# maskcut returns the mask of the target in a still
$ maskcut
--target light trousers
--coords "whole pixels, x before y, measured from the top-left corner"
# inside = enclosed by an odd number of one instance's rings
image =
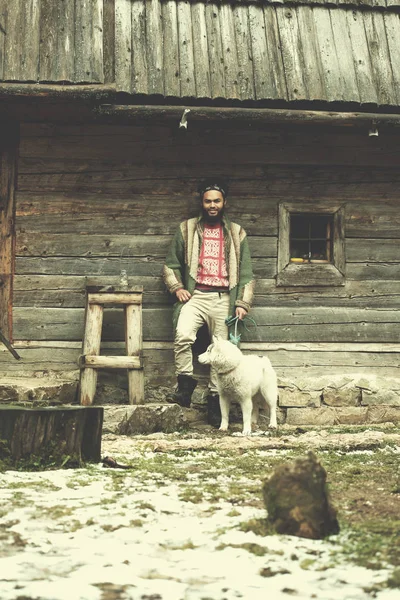
[[[228,328],[224,320],[229,316],[229,292],[203,292],[195,290],[190,300],[182,306],[178,321],[175,336],[174,346],[176,375],[183,374],[193,376],[193,367],[192,346],[196,338],[197,332],[205,322],[211,335],[216,335],[225,339],[228,339]],[[211,368],[209,387],[210,391],[217,392],[216,379],[216,373]]]

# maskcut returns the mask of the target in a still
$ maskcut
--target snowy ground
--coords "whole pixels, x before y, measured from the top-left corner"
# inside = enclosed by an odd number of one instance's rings
[[[251,497],[255,482],[236,477],[231,467],[225,473],[212,468],[218,456],[211,451],[183,452],[167,457],[142,448],[135,451],[130,447],[128,456],[119,451],[116,456],[122,463],[128,459],[135,467],[129,471],[106,469],[99,465],[77,470],[60,470],[35,473],[10,471],[0,474],[0,600],[233,600],[239,598],[251,600],[280,600],[293,596],[300,599],[339,600],[364,600],[372,597],[368,589],[388,579],[390,569],[372,570],[352,565],[337,553],[340,546],[334,537],[324,541],[315,541],[286,536],[261,536],[241,530],[241,523],[266,516],[263,507]],[[381,600],[399,599],[399,589],[383,589],[372,596]],[[235,486],[248,487],[247,501],[238,503]],[[280,450],[254,450],[260,453],[286,453]],[[216,500],[215,490],[229,491]]]

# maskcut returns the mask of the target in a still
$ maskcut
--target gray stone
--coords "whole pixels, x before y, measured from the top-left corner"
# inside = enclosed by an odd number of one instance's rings
[[[367,423],[400,423],[400,407],[391,407],[381,405],[383,406],[372,406],[368,407],[367,412]]]
[[[373,391],[364,389],[361,390],[362,396],[361,404],[364,406],[381,405],[396,406],[400,406],[400,393],[398,390],[382,389]]]
[[[76,401],[77,393],[77,381],[60,381],[51,379],[39,378],[17,378],[13,379],[5,378],[0,379],[0,402],[7,404],[19,404],[40,405],[42,406],[60,404],[71,404]]]
[[[287,414],[286,425],[305,425],[328,426],[334,425],[337,422],[336,417],[336,409],[329,407],[323,407],[319,408],[287,408]]]
[[[320,398],[320,392],[315,390],[309,391],[301,391],[297,388],[291,387],[292,388],[285,387],[283,388],[279,388],[279,406],[284,408],[287,407],[319,407],[321,403]]]
[[[344,408],[338,408],[335,410],[336,414],[336,424],[345,425],[359,425],[367,423],[367,409],[364,407],[348,407]]]
[[[351,407],[358,406],[361,398],[361,393],[360,389],[354,386],[347,385],[339,388],[329,387],[323,390],[322,399],[324,404],[335,407],[340,407],[347,406]]]
[[[339,526],[336,516],[336,512],[330,503],[326,485],[327,473],[313,453],[309,452],[308,456],[276,468],[273,474],[263,485],[263,496],[268,515],[268,521],[277,533],[315,539],[320,539],[339,532]]]
[[[183,415],[184,411],[189,409],[182,409],[178,404],[144,404],[140,405],[110,406],[104,406],[104,414],[103,431],[106,433],[113,433],[125,435],[146,434],[157,432],[171,433],[180,429],[187,423]]]

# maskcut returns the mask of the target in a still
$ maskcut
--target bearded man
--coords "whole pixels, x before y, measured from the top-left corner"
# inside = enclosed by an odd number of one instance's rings
[[[164,281],[170,293],[175,295],[177,300],[173,313],[173,321],[175,332],[174,348],[176,372],[178,384],[177,389],[169,400],[185,407],[190,407],[192,394],[198,382],[193,378],[193,365],[192,346],[196,339],[197,332],[203,324],[207,325],[210,334],[228,339],[227,317],[236,316],[242,320],[250,309],[253,296],[254,285],[249,248],[246,233],[240,225],[229,221],[225,214],[227,191],[225,183],[215,180],[203,182],[199,189],[201,211],[199,216],[182,222],[175,235],[163,269]],[[215,374],[211,369],[207,401],[208,423],[219,427],[220,421],[219,400]]]

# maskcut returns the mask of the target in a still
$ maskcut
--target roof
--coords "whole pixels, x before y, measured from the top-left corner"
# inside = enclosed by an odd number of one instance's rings
[[[56,2],[44,0],[0,0],[0,80],[11,82],[35,82],[100,85],[114,81],[117,91],[135,95],[163,98],[165,103],[189,99],[195,103],[222,99],[226,102],[265,102],[296,103],[300,102],[349,103],[394,107],[400,107],[400,0],[333,0],[329,2],[318,0],[221,0],[217,2],[178,0],[117,0],[103,4],[103,0]]]

